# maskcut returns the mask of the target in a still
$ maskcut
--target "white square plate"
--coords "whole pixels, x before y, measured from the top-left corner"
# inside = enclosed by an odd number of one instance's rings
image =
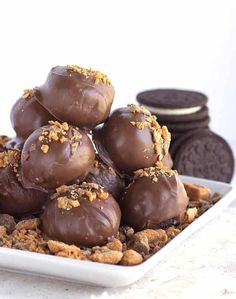
[[[153,267],[178,245],[182,242],[215,216],[236,198],[236,194],[235,190],[231,185],[224,183],[184,176],[181,177],[183,181],[202,185],[211,189],[213,193],[215,192],[219,192],[224,196],[221,200],[191,224],[168,244],[146,261],[140,265],[127,267],[125,266],[101,264],[92,262],[68,259],[66,258],[28,252],[14,249],[0,248],[0,268],[9,271],[18,272],[70,281],[99,286],[112,287],[126,286],[138,280],[148,271]]]

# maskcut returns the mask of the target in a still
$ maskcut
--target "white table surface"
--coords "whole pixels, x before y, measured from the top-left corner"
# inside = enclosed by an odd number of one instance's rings
[[[8,299],[12,298],[17,299],[38,299],[42,298],[59,299],[75,298],[86,299],[106,298],[129,299],[146,298],[151,299],[155,298],[168,299],[189,299],[215,299],[219,298],[236,299],[236,199],[231,206],[224,210],[218,217],[214,219],[193,235],[174,251],[166,257],[164,261],[160,263],[151,271],[145,275],[143,279],[132,285],[124,288],[117,288],[111,289],[92,287],[59,281],[20,274],[10,273],[4,271],[0,271],[0,299]],[[236,185],[236,176],[235,174],[232,184]]]

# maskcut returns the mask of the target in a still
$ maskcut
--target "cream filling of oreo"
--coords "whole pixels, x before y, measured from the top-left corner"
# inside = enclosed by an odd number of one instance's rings
[[[197,112],[201,110],[202,107],[201,106],[197,106],[188,108],[183,108],[173,109],[163,108],[153,107],[146,105],[141,105],[143,106],[147,109],[152,113],[162,115],[181,115],[192,114]]]

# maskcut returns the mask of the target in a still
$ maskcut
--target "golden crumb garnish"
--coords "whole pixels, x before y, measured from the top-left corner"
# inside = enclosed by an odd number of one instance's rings
[[[0,168],[5,168],[9,166],[12,167],[16,173],[19,165],[20,159],[20,151],[16,150],[7,150],[5,151],[0,153]]]
[[[107,192],[101,192],[97,194],[98,198],[101,199],[107,199],[109,197],[109,193]]]
[[[150,177],[154,183],[158,181],[158,177],[161,175],[171,176],[177,173],[175,170],[173,170],[169,169],[160,162],[157,162],[156,165],[148,168],[140,169],[134,172],[136,178],[137,177]]]
[[[86,78],[92,77],[94,79],[94,83],[97,84],[101,82],[107,85],[110,85],[111,83],[109,79],[106,75],[99,71],[96,71],[91,69],[83,68],[77,65],[68,65],[67,68],[70,72],[80,73],[82,75]]]
[[[41,151],[45,154],[48,153],[49,149],[49,146],[45,144],[44,143],[41,147]]]
[[[59,197],[57,198],[58,204],[58,208],[67,210],[71,210],[73,208],[79,207],[80,205],[79,201],[78,200],[68,199],[68,198],[64,196],[65,197]]]
[[[154,150],[158,156],[158,160],[162,160],[164,156],[168,153],[169,146],[170,144],[171,136],[166,126],[161,127],[159,123],[157,121],[156,117],[150,113],[147,109],[142,106],[137,106],[133,104],[129,104],[128,106],[133,114],[138,113],[144,114],[143,115],[143,121],[130,121],[131,125],[132,125],[138,128],[140,130],[144,130],[142,129],[147,128],[151,131],[153,142],[153,146]]]
[[[21,99],[27,100],[31,98],[35,93],[35,90],[33,89],[24,89],[23,94],[21,97]]]
[[[91,202],[92,202],[97,199],[101,199],[105,200],[109,197],[109,193],[105,192],[103,187],[97,184],[93,183],[91,183],[83,182],[82,184],[78,185],[74,184],[69,186],[64,185],[57,188],[55,194],[53,194],[51,198],[54,199],[63,198],[63,200],[79,200],[80,198],[84,198]],[[60,200],[62,204],[62,199],[60,199]]]

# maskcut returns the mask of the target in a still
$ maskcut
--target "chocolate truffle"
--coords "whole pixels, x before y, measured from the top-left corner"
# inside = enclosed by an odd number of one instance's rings
[[[118,200],[120,199],[125,188],[125,183],[123,179],[118,175],[112,167],[105,164],[97,157],[97,158],[94,163],[94,167],[87,176],[86,178],[86,182],[91,183],[95,183],[100,185],[104,187],[114,198]]]
[[[169,170],[163,166],[155,166],[155,167],[137,170],[133,182],[128,187],[125,192],[122,200],[120,203],[124,222],[138,230],[149,228],[158,228],[165,224],[165,222],[172,223],[179,223],[181,220],[187,207],[188,199],[184,186],[179,177],[176,171]]]
[[[24,189],[19,180],[18,179],[18,171],[20,159],[20,152],[15,150],[8,150],[0,153],[0,213],[7,213],[16,216],[22,216],[30,214],[39,213],[42,207],[49,198],[48,194],[37,190],[29,189]]]
[[[6,146],[7,142],[11,139],[9,137],[5,135],[1,135],[0,138],[0,152],[3,152],[6,148]]]
[[[98,71],[94,71],[90,69],[86,69],[75,65],[71,65],[67,66],[57,66],[52,68],[44,85],[38,88],[40,95],[39,99],[41,104],[53,115],[58,119],[69,123],[84,129],[92,129],[97,125],[105,121],[109,115],[114,96],[114,89],[107,76]]]
[[[85,178],[88,173],[93,166],[95,157],[95,153],[92,142],[86,134],[77,128],[64,123],[49,121],[49,125],[40,128],[36,130],[29,136],[24,145],[21,158],[21,169],[20,176],[24,187],[42,190],[49,190],[70,182],[77,178],[81,179]]]
[[[96,128],[93,132],[93,139],[97,148],[99,155],[108,165],[112,165],[121,173],[130,175],[134,171],[138,169],[153,166],[158,160],[160,161],[168,152],[170,141],[170,134],[165,126],[161,127],[149,111],[142,107],[136,106],[131,104],[127,107],[118,109],[114,111],[102,127]]]
[[[113,197],[108,193],[104,191],[103,187],[96,184],[88,183],[83,182],[81,185],[62,186],[58,188],[56,193],[52,196],[52,200],[47,204],[41,217],[42,223],[42,230],[44,233],[46,238],[61,241],[67,244],[74,244],[80,246],[95,246],[102,245],[111,240],[116,236],[119,227],[121,214],[119,206]]]
[[[47,124],[49,120],[54,120],[54,117],[37,101],[37,97],[35,89],[25,89],[24,93],[20,99],[18,99],[12,108],[10,115],[11,122],[14,129],[18,137],[25,139],[35,130]]]

